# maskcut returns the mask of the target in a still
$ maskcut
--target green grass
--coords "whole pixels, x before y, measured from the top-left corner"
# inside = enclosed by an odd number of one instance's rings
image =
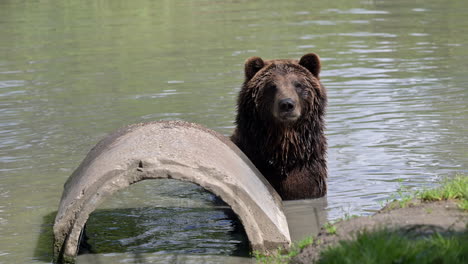
[[[403,179],[399,179],[398,181],[400,185],[395,194],[391,194],[390,199],[380,201],[380,206],[386,209],[387,210],[392,210],[398,208],[404,208],[408,206],[414,198],[415,194],[409,190],[406,186],[402,185]]]
[[[457,200],[460,209],[464,210],[468,210],[468,176],[463,175],[459,175],[452,178],[445,178],[439,188],[423,190],[424,191],[411,192],[404,187],[400,187],[397,191],[397,195],[394,195],[392,201],[387,200],[385,207],[389,210],[397,208],[405,208],[413,202],[415,198],[417,198],[423,201]]]
[[[435,234],[429,237],[417,240],[411,239],[394,232],[384,230],[370,233],[365,232],[359,233],[355,241],[341,241],[338,247],[329,248],[322,252],[321,256],[318,263],[322,264],[355,263],[390,263],[416,263],[420,264],[431,263],[448,263],[446,264],[468,263],[468,232],[454,236],[448,237],[444,237],[439,234]]]
[[[298,242],[292,244],[289,250],[279,248],[271,254],[267,255],[261,253],[257,251],[254,251],[253,254],[257,261],[257,263],[280,264],[288,263],[292,258],[299,254],[302,249],[309,245],[313,243],[313,238],[310,236]]]
[[[296,246],[299,251],[306,247],[307,246],[313,243],[313,239],[312,236],[310,236],[296,243]]]
[[[416,195],[421,199],[425,201],[435,201],[453,199],[457,199],[465,202],[465,207],[468,199],[468,176],[463,175],[459,175],[452,179],[445,179],[441,187],[435,189],[425,190]]]
[[[411,194],[407,187],[400,185],[400,188],[398,188],[397,193],[400,198],[398,201],[398,205],[402,208],[407,207],[414,197]],[[402,183],[402,179],[400,179],[400,184]]]
[[[458,204],[458,205],[461,210],[468,211],[468,200],[465,199],[465,200],[460,201]]]
[[[359,217],[359,215],[347,213],[346,212],[342,220],[348,220]]]
[[[328,234],[335,234],[337,233],[337,229],[335,225],[334,225],[329,222],[327,222],[324,226],[325,229]]]

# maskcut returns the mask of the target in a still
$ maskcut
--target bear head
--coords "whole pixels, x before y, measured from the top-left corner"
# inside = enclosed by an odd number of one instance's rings
[[[248,59],[245,64],[245,79],[244,86],[241,93],[247,93],[249,96],[240,96],[244,98],[238,104],[247,104],[254,105],[253,114],[268,122],[272,121],[285,126],[289,126],[304,118],[308,118],[314,109],[319,109],[318,105],[326,95],[319,81],[320,65],[320,61],[319,56],[314,53],[310,53],[301,57],[301,60],[263,60],[259,57],[252,57]]]

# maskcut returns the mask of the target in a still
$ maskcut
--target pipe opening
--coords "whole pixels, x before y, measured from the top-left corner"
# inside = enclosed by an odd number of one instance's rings
[[[85,228],[80,245],[79,254],[99,254],[122,253],[132,256],[144,254],[184,254],[207,255],[249,256],[251,250],[247,236],[240,220],[230,207],[218,197],[193,183],[167,179],[157,179],[138,182],[116,193],[110,197],[94,211],[90,215]]]

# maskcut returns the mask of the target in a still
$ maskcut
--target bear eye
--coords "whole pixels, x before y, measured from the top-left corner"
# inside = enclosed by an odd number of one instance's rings
[[[277,88],[275,84],[270,84],[267,86],[267,90],[272,92],[276,91]]]
[[[294,84],[295,88],[299,91],[303,90],[304,87],[303,86],[300,82],[295,82]]]
[[[297,93],[303,95],[301,96],[305,97],[309,96],[309,91],[310,90],[306,89],[306,86],[299,82],[295,82],[294,85]]]

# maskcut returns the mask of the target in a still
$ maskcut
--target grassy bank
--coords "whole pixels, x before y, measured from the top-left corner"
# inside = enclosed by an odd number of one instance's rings
[[[435,232],[424,233],[419,230],[410,232],[402,230],[382,230],[371,232],[359,232],[354,240],[341,241],[336,244],[321,251],[317,263],[468,263],[468,235],[467,231],[461,233],[445,232],[441,233]],[[414,200],[421,204],[447,200],[455,201],[462,212],[468,212],[468,176],[461,175],[450,179],[444,180],[439,188],[420,191],[405,197],[386,206],[387,211],[399,208],[412,207]],[[256,253],[255,257],[259,263],[288,263],[304,249],[310,245],[317,247],[321,242],[321,238],[315,239],[310,238],[293,245],[289,251],[279,249],[275,253],[268,256]],[[332,236],[339,232],[334,225],[328,223],[324,226],[323,233]],[[312,261],[303,260],[299,263],[311,263]],[[456,204],[452,206],[456,212]],[[431,217],[429,210],[427,217]]]
[[[360,233],[354,241],[341,241],[338,246],[326,250],[321,253],[320,259],[317,263],[323,264],[340,263],[381,263],[385,264],[400,263],[412,263],[416,264],[433,263],[448,263],[446,264],[468,263],[468,233],[457,234],[449,236],[444,236],[438,233],[433,234],[422,238],[412,238],[407,236],[407,234],[386,230]]]
[[[309,245],[313,243],[313,237],[308,237],[300,241],[293,243],[289,249],[287,250],[279,248],[276,251],[269,255],[266,255],[256,251],[253,252],[253,256],[256,258],[258,263],[263,263],[268,264],[273,263],[277,264],[288,263],[291,259],[299,254],[302,249]]]
[[[465,211],[468,211],[468,176],[461,175],[451,179],[446,179],[440,188],[435,189],[427,190],[417,193],[417,197],[424,201],[432,201],[449,200],[453,199],[458,201],[459,208]]]

